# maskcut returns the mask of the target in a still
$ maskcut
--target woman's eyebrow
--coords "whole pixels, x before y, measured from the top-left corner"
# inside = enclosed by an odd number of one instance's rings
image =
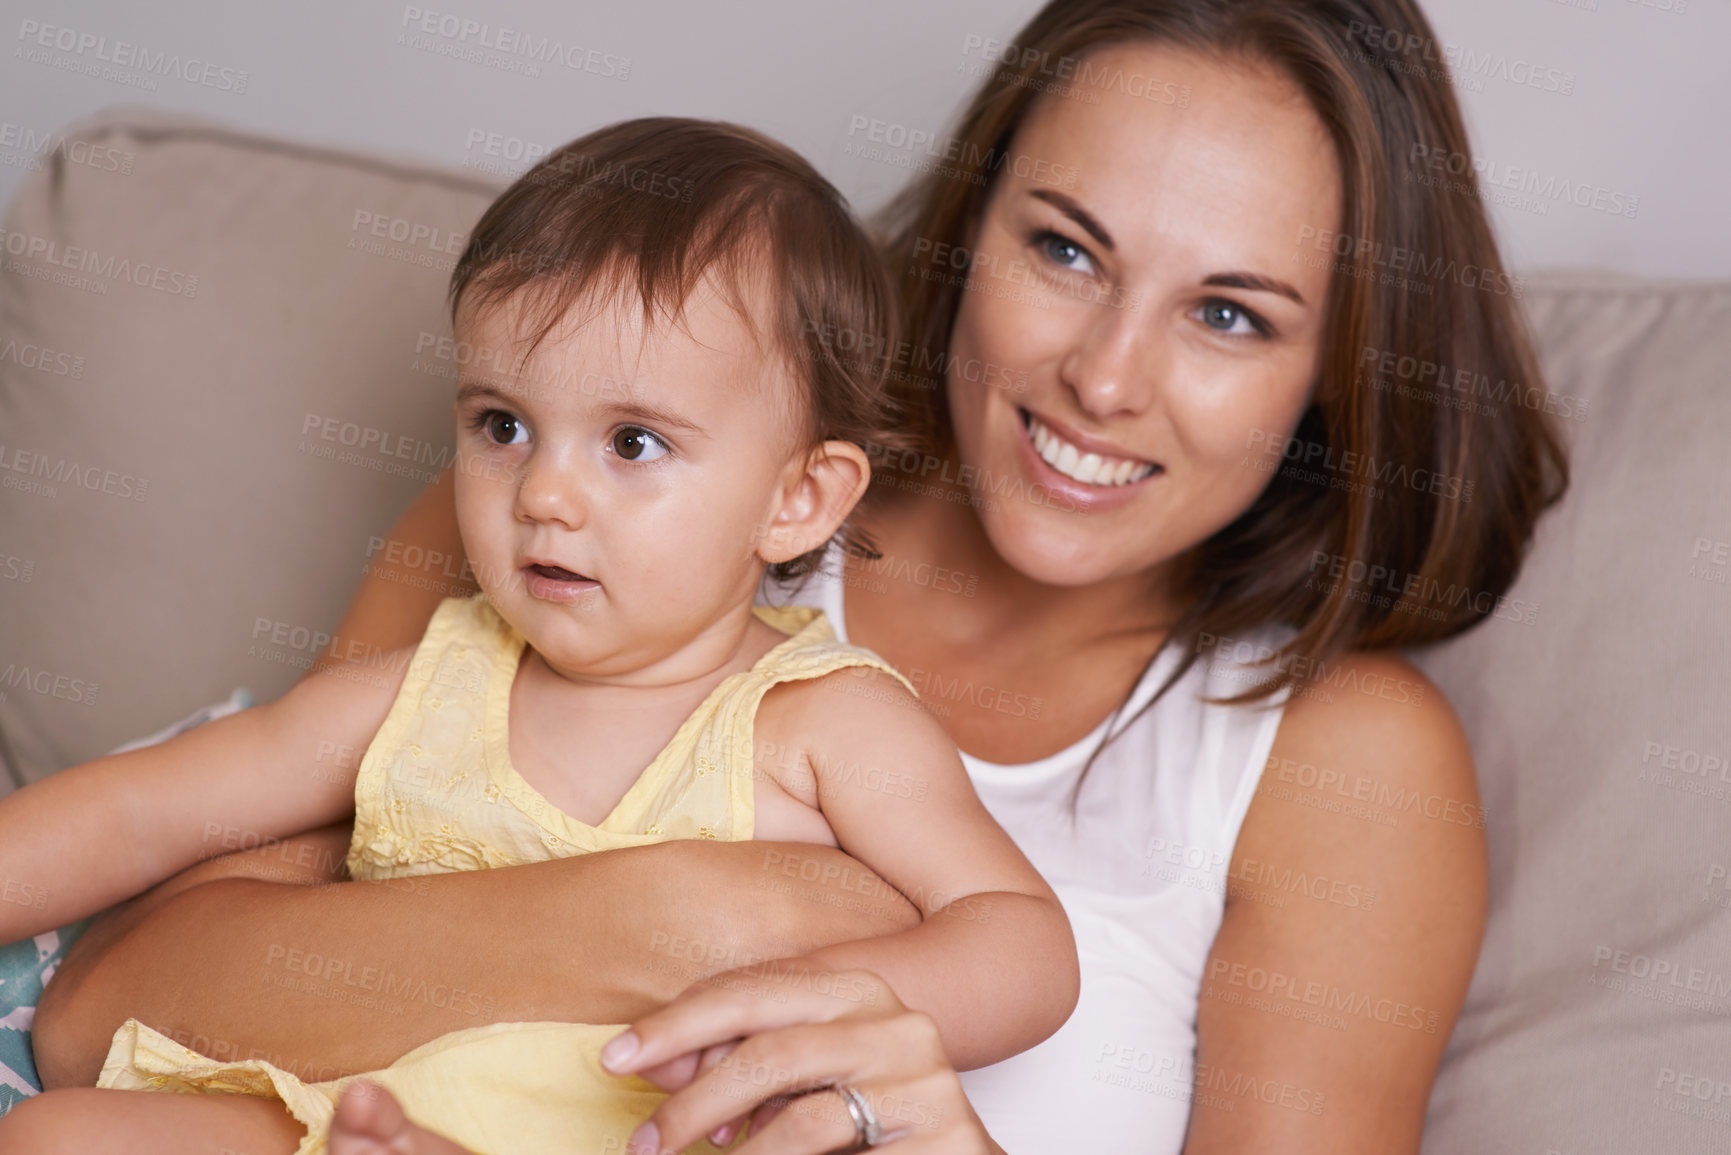
[[[1072,220],[1108,251],[1115,250],[1115,244],[1106,229],[1072,197],[1057,191],[1046,189],[1037,189],[1032,191],[1031,195],[1052,205]]]
[[[1249,272],[1229,272],[1210,275],[1201,282],[1206,286],[1226,287],[1274,293],[1286,297],[1303,307],[1307,303],[1298,290],[1286,282]]]

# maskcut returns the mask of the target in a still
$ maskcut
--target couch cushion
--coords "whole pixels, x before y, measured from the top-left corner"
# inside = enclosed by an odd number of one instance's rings
[[[458,174],[290,144],[177,117],[120,109],[72,127],[50,164],[26,182],[6,215],[0,290],[0,731],[27,780],[90,758],[245,686],[267,701],[291,685],[340,618],[366,561],[369,538],[383,534],[452,452],[454,388],[436,342],[450,333],[442,301],[451,264],[496,187]]]
[[[1598,277],[1536,279],[1527,301],[1552,391],[1587,402],[1585,415],[1567,422],[1574,446],[1572,487],[1563,505],[1547,516],[1509,604],[1528,603],[1419,659],[1457,706],[1471,737],[1488,818],[1493,888],[1490,919],[1473,986],[1433,1096],[1423,1150],[1429,1155],[1707,1151],[1731,1147],[1731,777],[1731,373],[1731,286],[1672,285]]]

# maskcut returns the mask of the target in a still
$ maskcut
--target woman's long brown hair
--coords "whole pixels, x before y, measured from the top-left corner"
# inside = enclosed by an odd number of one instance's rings
[[[1343,180],[1344,202],[1339,235],[1302,238],[1294,259],[1322,259],[1333,267],[1318,388],[1293,440],[1274,446],[1278,465],[1267,488],[1242,516],[1196,548],[1187,562],[1186,613],[1165,643],[1186,654],[1154,700],[1185,674],[1211,644],[1278,624],[1297,631],[1268,664],[1268,677],[1227,702],[1249,704],[1327,673],[1329,661],[1349,651],[1422,645],[1460,634],[1496,611],[1518,571],[1537,519],[1568,487],[1568,463],[1519,304],[1520,281],[1505,272],[1469,163],[1471,151],[1438,40],[1412,0],[1052,0],[1019,34],[967,108],[945,153],[956,165],[922,177],[885,210],[888,258],[900,289],[912,346],[945,351],[966,278],[921,276],[921,256],[943,243],[970,252],[995,179],[1011,155],[1018,126],[1051,84],[1113,83],[1090,59],[1102,48],[1125,43],[1163,43],[1222,59],[1272,64],[1299,86],[1333,139]],[[939,454],[954,449],[942,382],[897,386],[904,409]],[[1314,476],[1318,459],[1334,475]],[[1343,472],[1353,484],[1327,484]]]

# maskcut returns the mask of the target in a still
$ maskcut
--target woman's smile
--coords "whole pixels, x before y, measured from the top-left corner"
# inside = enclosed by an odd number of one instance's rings
[[[1101,513],[1123,508],[1142,494],[1166,472],[1160,464],[1107,450],[1117,448],[1017,407],[1017,457],[1022,474],[1048,491],[1053,500],[1041,503],[1066,512]]]
[[[1051,419],[1043,419],[1020,407],[1018,413],[1028,437],[1042,461],[1067,478],[1095,487],[1117,488],[1138,483],[1162,471],[1162,467],[1156,463],[1116,452],[1116,447],[1070,431]]]

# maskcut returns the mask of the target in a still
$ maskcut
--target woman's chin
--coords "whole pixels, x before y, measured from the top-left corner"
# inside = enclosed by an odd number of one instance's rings
[[[988,539],[1004,561],[1026,578],[1044,584],[1063,587],[1085,587],[1147,569],[1149,561],[1124,554],[1121,540],[1112,540],[1085,516],[1009,500],[979,512]]]

